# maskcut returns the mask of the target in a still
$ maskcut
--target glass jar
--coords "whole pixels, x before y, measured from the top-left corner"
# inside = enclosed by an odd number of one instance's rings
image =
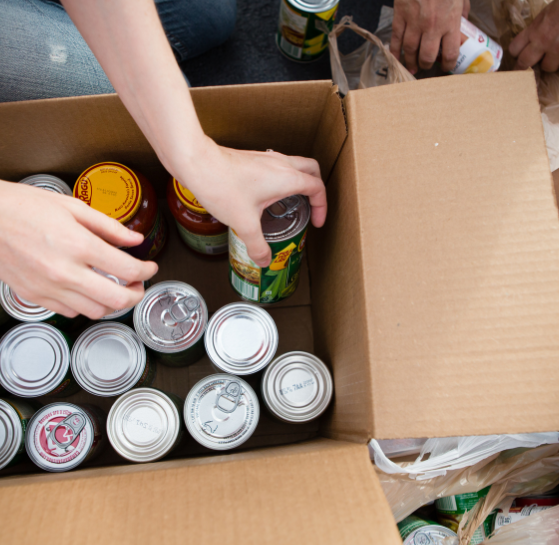
[[[179,233],[182,239],[189,248],[198,254],[208,257],[226,256],[228,249],[228,228],[206,211],[191,192],[180,184],[175,178],[171,178],[167,187],[167,199],[169,207],[175,219]]]

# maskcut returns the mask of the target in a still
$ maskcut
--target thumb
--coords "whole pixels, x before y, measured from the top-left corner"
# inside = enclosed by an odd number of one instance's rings
[[[245,243],[249,257],[260,267],[264,267],[268,266],[271,260],[271,249],[269,245],[266,241],[263,234],[260,221],[255,221],[244,225],[242,229],[234,229],[243,242]]]

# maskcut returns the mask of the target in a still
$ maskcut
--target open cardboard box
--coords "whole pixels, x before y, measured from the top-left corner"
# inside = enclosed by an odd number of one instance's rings
[[[299,427],[276,423],[267,417],[245,451],[201,457],[192,439],[183,454],[191,456],[143,465],[123,464],[109,454],[97,463],[108,465],[60,474],[12,474],[0,479],[0,542],[57,544],[78,539],[82,544],[115,543],[355,543],[398,544],[400,538],[369,458],[366,443],[371,439],[548,431],[559,429],[559,224],[532,73],[502,73],[489,75],[455,76],[350,92],[343,105],[329,82],[288,83],[192,89],[194,99],[204,130],[221,144],[246,149],[268,149],[317,158],[328,184],[329,214],[325,228],[312,231],[309,243],[310,282],[306,273],[296,295],[271,310],[280,330],[280,352],[297,349],[314,351],[332,368],[335,382],[334,405],[319,423]],[[155,154],[116,96],[102,96],[0,104],[0,178],[16,181],[33,173],[48,172],[73,183],[83,169],[98,161],[115,160],[139,169],[154,182],[162,198],[167,177]],[[172,235],[155,280],[174,279],[188,281],[203,293],[211,312],[235,298],[227,280],[226,263],[208,263],[193,256],[181,244],[170,221]],[[188,387],[210,370],[207,359],[184,369],[161,368],[155,385],[185,397]],[[68,399],[78,402],[92,399],[82,393]],[[95,397],[94,402],[107,409],[111,401]]]

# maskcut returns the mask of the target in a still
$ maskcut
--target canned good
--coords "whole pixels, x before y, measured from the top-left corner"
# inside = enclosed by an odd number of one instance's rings
[[[462,16],[461,23],[461,43],[459,55],[456,65],[451,72],[455,74],[496,72],[499,69],[503,55],[503,51],[502,47],[474,25]]]
[[[262,370],[274,357],[277,349],[279,337],[275,322],[268,312],[261,308],[249,303],[232,303],[221,308],[214,314],[209,322],[205,336],[205,343],[206,351],[211,360],[218,370],[237,375],[248,375]]]
[[[68,471],[92,459],[98,455],[105,443],[104,415],[100,409],[91,405],[76,405],[69,403],[55,403],[46,406],[36,412],[29,423],[25,441],[26,450],[28,455],[35,464],[42,469],[51,472],[61,472]]]
[[[553,507],[552,505],[540,506],[535,504],[530,506],[520,507],[510,507],[507,513],[502,510],[495,511],[486,519],[486,523],[490,529],[491,533],[502,527],[519,521],[534,514],[544,511]]]
[[[187,429],[196,441],[205,447],[215,450],[226,450],[235,448],[246,442],[250,438],[257,426],[260,414],[259,402],[253,389],[241,378],[227,374],[215,374],[207,377],[198,382],[190,391],[184,405],[184,417]]]
[[[80,335],[73,346],[71,356],[71,369],[76,380],[84,390],[94,395],[108,397],[120,395],[132,388],[151,385],[155,379],[156,371],[156,362],[150,362],[144,346],[135,331],[126,325],[114,322],[104,322],[91,326]]]
[[[115,219],[131,230],[144,235],[144,241],[138,246],[123,249],[136,258],[145,260],[155,258],[165,244],[167,237],[167,230],[165,220],[160,212],[156,193],[148,179],[140,173],[124,165],[114,162],[102,162],[94,165],[85,170],[79,177],[74,187],[73,195],[84,202],[89,206]]]
[[[326,50],[328,46],[328,34],[332,29],[340,0],[281,0],[279,20],[279,25],[276,42],[281,52],[288,58],[301,62],[310,62],[319,58]]]
[[[167,187],[167,200],[169,208],[174,217],[180,237],[187,246],[197,253],[207,257],[214,257],[226,254],[228,250],[228,228],[210,214],[206,210],[189,190],[180,184],[175,178],[171,178]]]
[[[35,324],[21,324],[8,331],[2,338],[0,342],[0,383],[8,392],[21,397],[36,397],[44,395],[63,397],[71,395],[79,390],[79,386],[72,376],[70,369],[70,353],[72,342],[70,338],[53,326],[41,323]]]
[[[133,462],[150,462],[160,459],[170,452],[178,445],[184,434],[184,428],[181,417],[182,400],[174,395],[150,388],[140,388],[126,393],[119,397],[110,410],[107,423],[107,431],[110,442],[114,448],[122,457]]]
[[[59,194],[70,196],[72,196],[72,191],[68,185],[62,180],[54,176],[46,174],[36,174],[23,179],[18,183],[29,185],[50,191]]]
[[[19,399],[0,399],[0,470],[14,465],[21,460],[21,456],[25,449],[25,436],[29,421],[37,409],[30,402]]]
[[[559,505],[559,486],[554,489],[546,493],[517,498],[514,500],[513,507],[526,507],[534,505],[541,506],[547,506],[551,507]]]
[[[291,352],[283,355],[274,360],[267,368],[262,378],[262,398],[265,405],[272,414],[279,419],[289,423],[304,423],[319,417],[327,408],[332,398],[333,392],[333,383],[331,375],[327,367],[320,359],[313,355],[305,352]]]
[[[306,242],[307,230],[311,212],[307,197],[296,195],[274,203],[264,211],[261,221],[264,236],[272,251],[272,261],[268,267],[260,268],[249,258],[246,246],[233,230],[229,229],[229,256],[230,264],[229,271],[231,285],[241,298],[258,303],[274,303],[286,298],[294,293],[298,285],[301,262]]]
[[[176,281],[166,281],[154,285],[146,291],[144,298],[134,309],[134,327],[141,340],[150,350],[153,357],[162,364],[175,367],[190,365],[196,363],[205,353],[203,339],[208,320],[208,312],[206,304],[200,293],[191,286],[185,283]]]
[[[441,545],[446,538],[456,538],[455,544],[458,545],[458,537],[456,533],[444,526],[439,525],[434,522],[422,519],[416,516],[412,515],[407,517],[397,524],[404,545]]]
[[[477,492],[467,493],[440,498],[435,501],[438,522],[456,533],[465,513],[471,511],[481,498],[486,497],[491,486],[489,486]],[[471,545],[477,545],[483,542],[491,533],[489,523],[485,524],[478,527],[474,533],[470,542]]]

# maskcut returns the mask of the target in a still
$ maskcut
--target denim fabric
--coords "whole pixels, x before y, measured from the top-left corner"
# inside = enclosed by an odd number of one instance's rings
[[[0,0],[0,102],[109,93],[113,93],[114,89],[91,51],[61,5],[53,0]],[[178,62],[192,58],[226,41],[234,29],[236,14],[236,0],[155,0],[162,23]]]

